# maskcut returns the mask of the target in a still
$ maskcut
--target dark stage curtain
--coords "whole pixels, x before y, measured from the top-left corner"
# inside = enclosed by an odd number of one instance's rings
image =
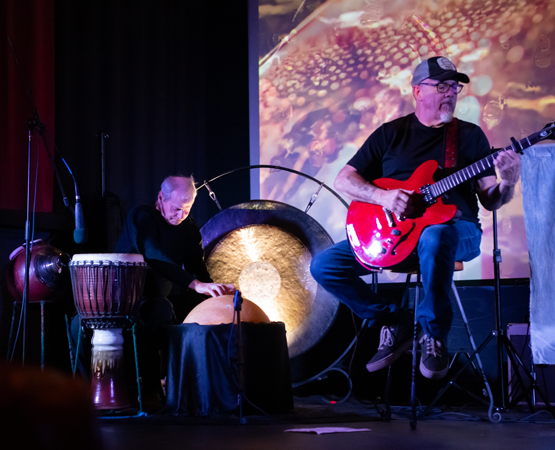
[[[163,178],[171,174],[193,174],[199,182],[249,163],[247,48],[247,0],[218,3],[217,7],[210,2],[173,0],[162,1],[146,0],[127,1],[109,0],[57,0],[56,5],[56,132],[58,144],[73,170],[85,199],[98,197],[100,192],[99,131],[109,135],[105,145],[106,189],[118,195],[123,201],[126,210],[135,205],[154,202]],[[225,208],[249,198],[249,175],[247,171],[240,177],[218,186],[218,198]],[[201,225],[217,211],[205,192],[201,192],[192,213]]]
[[[28,120],[33,117],[32,109],[16,64],[8,43],[8,36],[12,40],[26,82],[33,96],[36,107],[50,137],[54,135],[54,0],[5,0],[0,3],[0,209],[25,210],[27,194],[27,172]],[[40,212],[52,212],[53,173],[41,141],[36,210]],[[35,166],[37,150],[38,133],[34,130],[32,146],[32,184],[35,179]]]

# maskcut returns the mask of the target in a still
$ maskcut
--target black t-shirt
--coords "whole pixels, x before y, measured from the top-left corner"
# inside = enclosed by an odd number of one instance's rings
[[[457,162],[455,169],[442,169],[445,163],[445,139],[446,127],[436,128],[427,127],[418,120],[414,113],[408,115],[384,124],[372,133],[348,164],[356,169],[359,174],[370,181],[380,178],[392,178],[402,181],[407,180],[420,165],[429,160],[436,160],[440,166],[433,177],[437,181],[452,173],[465,167],[491,154],[491,150],[487,139],[481,128],[473,124],[459,119],[457,123],[458,135]],[[477,198],[475,194],[476,180],[488,176],[495,175],[495,170],[491,167],[474,178],[447,192],[448,198],[443,203],[455,204],[462,213],[461,219],[476,223],[479,227]]]
[[[145,287],[145,293],[167,295],[171,287],[167,281],[186,287],[195,279],[204,282],[212,282],[205,264],[201,235],[198,227],[190,216],[177,226],[169,224],[155,207],[143,205],[133,208],[129,213],[122,232],[115,249],[115,253],[138,253],[143,255],[149,267]]]

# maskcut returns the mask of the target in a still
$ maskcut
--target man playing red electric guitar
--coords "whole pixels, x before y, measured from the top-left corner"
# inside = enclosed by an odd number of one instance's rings
[[[479,127],[471,123],[453,119],[458,94],[469,81],[468,75],[459,72],[451,61],[443,57],[434,57],[420,63],[415,69],[411,83],[416,104],[416,112],[384,124],[374,132],[337,176],[334,186],[341,193],[356,201],[376,204],[390,211],[391,217],[400,220],[414,215],[419,195],[412,190],[379,188],[371,181],[383,178],[406,181],[424,161],[435,160],[439,164],[438,179],[486,157],[491,153],[487,138]],[[449,294],[455,261],[468,261],[478,256],[482,232],[478,218],[477,197],[487,210],[496,210],[511,199],[520,174],[520,155],[511,150],[499,153],[494,163],[501,179],[498,184],[494,168],[488,168],[474,178],[455,187],[444,202],[455,205],[457,210],[454,218],[445,223],[430,225],[424,228],[416,244],[425,296],[419,304],[417,318],[422,330],[419,341],[422,347],[420,370],[425,377],[435,379],[444,377],[448,370],[448,354],[446,340],[453,318]],[[388,366],[412,345],[412,319],[409,311],[403,311],[373,292],[360,277],[371,273],[358,262],[347,239],[314,256],[311,266],[311,272],[316,280],[360,317],[368,320],[368,326],[382,326],[378,351],[366,366],[372,372]]]

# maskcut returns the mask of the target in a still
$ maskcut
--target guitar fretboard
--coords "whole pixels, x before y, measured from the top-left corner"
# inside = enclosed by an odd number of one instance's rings
[[[512,144],[491,154],[484,158],[454,173],[430,186],[430,192],[434,198],[438,198],[448,191],[465,182],[494,166],[494,160],[501,152],[511,150],[521,153],[527,148],[547,138],[553,134],[553,129],[555,125],[551,124],[552,125],[519,141],[513,141],[517,144]]]

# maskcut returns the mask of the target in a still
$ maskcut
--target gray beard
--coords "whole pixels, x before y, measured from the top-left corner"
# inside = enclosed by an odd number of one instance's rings
[[[451,111],[440,111],[440,118],[443,123],[449,123],[453,118],[454,113]]]

